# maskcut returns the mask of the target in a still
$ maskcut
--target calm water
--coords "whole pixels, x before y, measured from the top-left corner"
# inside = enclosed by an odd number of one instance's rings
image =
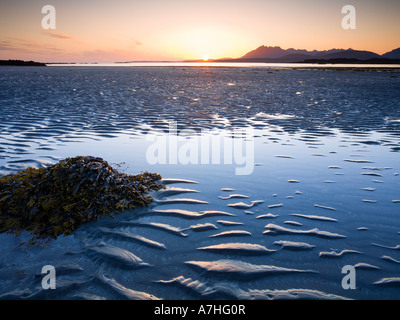
[[[322,68],[354,68],[358,69],[367,68],[377,69],[382,68],[400,68],[400,64],[326,64],[295,63],[270,63],[248,62],[186,62],[132,62],[114,63],[116,62],[108,63],[82,63],[60,64],[47,64],[50,66],[57,67],[61,66],[62,67],[68,66],[69,67],[88,67],[92,66],[99,67],[222,67],[245,68]]]
[[[191,181],[170,180],[169,191],[154,193],[155,202],[148,208],[120,214],[114,219],[107,219],[86,225],[69,237],[61,237],[43,247],[18,246],[30,236],[0,235],[0,298],[43,299],[122,299],[150,297],[140,292],[164,299],[226,299],[309,298],[400,299],[399,283],[400,199],[400,76],[399,72],[316,70],[246,67],[192,67],[188,66],[127,68],[104,66],[64,66],[41,68],[23,68],[5,67],[0,70],[0,175],[10,174],[30,166],[44,167],[66,157],[81,155],[100,156],[124,172],[137,173],[143,170],[158,172],[166,179],[183,179]],[[41,270],[44,265],[54,265],[57,271],[57,289],[44,291],[41,287]],[[346,265],[356,266],[356,290],[343,290],[341,269]],[[244,166],[235,156],[234,140],[241,142],[242,154],[252,168],[250,175],[236,175],[234,170]],[[167,163],[157,163],[149,152],[158,140],[160,149],[166,141]],[[125,258],[123,249],[133,253],[151,266],[132,266]],[[158,242],[160,246],[132,239],[133,234]],[[181,137],[172,145],[174,124]],[[237,137],[242,130],[254,134],[243,139]],[[205,149],[209,152],[208,163],[204,158]],[[210,144],[202,149],[205,140]]]

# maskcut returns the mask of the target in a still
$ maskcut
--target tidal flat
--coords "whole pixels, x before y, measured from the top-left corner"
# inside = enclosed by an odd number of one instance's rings
[[[159,173],[168,188],[150,193],[154,200],[149,207],[131,210],[83,225],[72,233],[38,246],[20,245],[32,237],[27,231],[19,235],[0,233],[0,299],[332,299],[399,299],[400,221],[400,75],[392,70],[355,70],[236,67],[108,67],[62,66],[42,68],[3,67],[0,76],[0,175],[14,174],[30,167],[45,168],[71,156],[98,156],[122,173],[135,174],[145,171]],[[43,290],[41,269],[45,265],[56,266],[58,290]],[[356,266],[356,290],[343,290],[341,270],[346,265]],[[166,162],[154,152],[154,143],[166,136]],[[240,139],[243,154],[235,156],[235,139]],[[236,169],[246,166],[253,169],[238,176]],[[198,143],[202,138],[214,143],[207,148]],[[251,130],[252,136],[241,137],[240,130]],[[170,145],[175,131],[178,135],[175,145]]]

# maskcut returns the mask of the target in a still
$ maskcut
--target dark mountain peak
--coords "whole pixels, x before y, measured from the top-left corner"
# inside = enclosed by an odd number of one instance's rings
[[[266,46],[262,45],[256,49],[249,52],[237,60],[250,61],[277,62],[301,62],[310,59],[328,60],[337,59],[341,59],[366,61],[374,59],[400,59],[400,48],[394,50],[383,55],[382,56],[373,52],[364,50],[357,50],[352,48],[344,49],[315,50],[309,51],[305,49],[294,49],[296,48],[283,49],[278,46]]]
[[[242,57],[242,59],[251,59],[255,58],[256,59],[262,57],[277,58],[283,55],[285,55],[285,50],[278,46],[265,46],[263,45],[254,50],[251,51]]]

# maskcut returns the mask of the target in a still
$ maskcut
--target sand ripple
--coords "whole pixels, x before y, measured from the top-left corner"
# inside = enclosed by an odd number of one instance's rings
[[[276,251],[277,250],[272,250],[268,249],[264,246],[258,244],[246,243],[221,243],[223,244],[212,245],[198,248],[198,250],[203,250],[222,253],[227,252],[231,252],[241,254],[253,254],[257,255],[262,254],[270,254]]]
[[[328,232],[329,231],[320,231],[320,230],[316,228],[308,230],[299,230],[291,229],[280,226],[273,224],[269,224],[264,227],[268,229],[262,233],[269,235],[272,234],[272,235],[277,234],[289,234],[308,235],[321,237],[328,238],[345,238],[345,236],[340,234]]]

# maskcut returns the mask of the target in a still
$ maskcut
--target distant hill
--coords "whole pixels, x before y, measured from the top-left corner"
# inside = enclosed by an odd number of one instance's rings
[[[302,62],[306,63],[321,64],[400,64],[400,59],[375,58],[366,60],[353,59],[349,58],[335,58],[333,59],[306,59]]]
[[[313,51],[309,51],[302,49],[295,49],[291,48],[286,50],[281,48],[277,46],[273,47],[267,46],[261,46],[256,49],[248,53],[239,59],[282,59],[286,60],[290,57],[296,59],[301,59],[304,57],[320,57],[324,55],[333,54],[343,51],[343,49],[334,49],[326,51],[319,51],[315,50]]]
[[[286,63],[291,62],[308,62],[315,61],[315,63],[321,62],[338,63],[399,63],[396,60],[400,59],[400,48],[394,50],[383,55],[378,54],[370,51],[365,51],[349,49],[335,49],[320,51],[316,50],[310,51],[302,49],[283,49],[278,46],[261,46],[236,59],[229,59],[231,61],[244,62],[266,62],[277,63],[282,62]],[[220,59],[216,61],[227,61],[227,59]]]
[[[383,58],[392,59],[400,59],[400,48],[396,48],[398,49],[395,49],[389,52],[382,55]]]
[[[350,59],[367,60],[371,59],[380,58],[381,56],[373,52],[367,51],[362,51],[350,49],[346,50],[345,50],[334,53],[328,54],[318,57],[320,59]]]
[[[0,66],[46,66],[46,64],[38,62],[31,61],[13,60],[0,60]]]

